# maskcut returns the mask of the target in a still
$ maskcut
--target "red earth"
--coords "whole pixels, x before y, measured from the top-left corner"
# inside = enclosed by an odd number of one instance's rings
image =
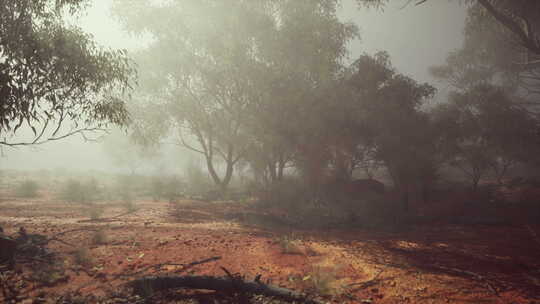
[[[90,221],[86,208],[44,196],[38,199],[10,198],[0,202],[0,223],[6,235],[14,235],[23,226],[29,233],[57,237],[47,245],[49,250],[58,254],[68,279],[47,287],[29,281],[21,287],[22,302],[38,295],[46,297],[71,292],[101,296],[117,289],[130,280],[147,275],[179,274],[184,264],[217,256],[221,259],[192,267],[187,274],[224,276],[222,267],[251,279],[260,274],[264,282],[314,294],[321,294],[326,302],[341,303],[540,303],[540,226],[512,224],[486,226],[480,225],[469,226],[445,224],[415,226],[403,231],[387,233],[365,230],[302,230],[280,227],[265,228],[242,219],[243,215],[261,212],[248,203],[182,201],[176,204],[164,202],[140,201],[136,203],[137,211],[106,221]],[[120,205],[107,204],[102,218],[109,218],[126,212]],[[107,240],[102,244],[94,244],[95,230],[102,230]],[[28,266],[18,267],[24,278],[36,270]],[[81,251],[86,255],[81,259]]]

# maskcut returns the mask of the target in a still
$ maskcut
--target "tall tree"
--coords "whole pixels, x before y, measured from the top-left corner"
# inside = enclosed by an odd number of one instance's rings
[[[383,162],[402,196],[402,206],[405,213],[409,208],[409,195],[413,181],[418,180],[435,165],[431,160],[437,153],[438,134],[431,127],[428,115],[420,109],[424,102],[433,96],[435,90],[431,85],[418,83],[414,80],[397,72],[392,66],[388,54],[384,52],[379,52],[373,56],[363,55],[353,64],[353,72],[349,80],[356,94],[355,100],[360,106],[363,112],[362,118],[367,129],[368,138],[374,143],[376,157]]]
[[[60,139],[72,135],[101,130],[109,124],[125,125],[128,121],[128,115],[123,98],[125,93],[129,92],[133,83],[133,69],[124,51],[106,50],[97,46],[90,36],[77,27],[66,25],[65,15],[81,13],[87,3],[85,0],[14,0],[0,2],[0,138],[0,145],[14,146],[18,145],[39,144],[47,141]],[[32,140],[19,142],[13,138],[21,128],[27,127],[33,131]]]
[[[117,0],[117,11],[129,30],[137,33],[148,32],[153,35],[153,42],[140,56],[150,88],[156,102],[168,109],[170,126],[176,129],[180,144],[204,156],[209,173],[221,190],[225,190],[232,177],[235,164],[249,153],[259,156],[265,170],[277,179],[282,176],[285,163],[290,160],[291,150],[287,146],[288,127],[296,123],[298,110],[305,106],[298,102],[313,94],[309,92],[334,76],[340,68],[341,61],[346,53],[346,42],[357,32],[354,26],[339,22],[336,13],[337,0],[303,1],[174,1],[158,4],[147,3],[129,7],[125,1]]]

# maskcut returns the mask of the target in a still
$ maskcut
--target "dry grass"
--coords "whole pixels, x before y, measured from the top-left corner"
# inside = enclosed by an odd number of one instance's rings
[[[284,235],[286,236],[282,236],[279,240],[278,243],[282,250],[283,255],[284,254],[295,254],[304,255],[305,251],[300,243],[300,241],[295,239],[294,236],[290,235]]]
[[[312,291],[317,294],[324,295],[334,295],[338,294],[340,289],[338,285],[338,279],[337,275],[338,269],[335,267],[330,267],[314,266],[312,270],[303,277],[302,280],[304,284],[307,289]]]

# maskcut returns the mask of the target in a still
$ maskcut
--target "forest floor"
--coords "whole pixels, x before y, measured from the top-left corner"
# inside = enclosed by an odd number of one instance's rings
[[[0,223],[6,235],[15,235],[22,226],[30,234],[39,234],[55,238],[46,245],[50,251],[56,253],[62,263],[56,268],[45,268],[39,276],[38,264],[30,263],[15,267],[17,271],[9,280],[20,279],[18,299],[23,303],[38,303],[33,298],[45,303],[56,295],[66,294],[98,297],[117,293],[127,281],[147,275],[165,275],[184,274],[224,276],[223,267],[248,279],[261,275],[261,281],[304,292],[322,295],[323,301],[336,303],[540,303],[540,226],[520,225],[463,226],[446,224],[415,226],[400,232],[381,232],[362,230],[295,230],[281,226],[252,225],[242,217],[262,211],[255,209],[248,203],[239,203],[183,201],[175,205],[165,202],[140,201],[136,203],[138,210],[106,221],[91,221],[81,206],[44,197],[37,199],[10,198],[0,202]],[[107,205],[101,218],[110,218],[127,212],[119,205]],[[171,303],[203,303],[204,293],[195,295],[186,302],[180,302],[185,293]],[[221,258],[186,269],[185,264],[214,257]],[[36,280],[36,276],[49,282],[48,287]],[[5,274],[0,279],[6,280]]]

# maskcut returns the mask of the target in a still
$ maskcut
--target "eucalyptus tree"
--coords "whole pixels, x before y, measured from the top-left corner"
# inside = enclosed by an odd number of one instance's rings
[[[365,138],[363,142],[369,142],[374,146],[376,158],[383,162],[396,187],[402,196],[402,207],[405,212],[409,210],[409,193],[414,182],[425,177],[426,173],[433,174],[439,164],[435,158],[440,154],[438,150],[441,135],[432,125],[428,114],[421,110],[421,106],[433,96],[435,89],[427,83],[419,83],[412,79],[397,72],[392,66],[388,54],[384,52],[380,52],[372,56],[364,55],[354,62],[348,81],[355,93],[354,100],[361,110],[359,119],[362,123]]]
[[[538,128],[537,121],[521,108],[517,106],[514,100],[515,96],[510,95],[502,88],[487,84],[475,86],[464,91],[456,92],[451,94],[449,103],[440,106],[438,110],[451,119],[452,123],[447,125],[447,132],[452,133],[455,141],[455,151],[451,164],[460,169],[470,179],[473,190],[477,188],[480,180],[491,172],[500,184],[515,164],[519,162],[527,162],[536,155],[538,150],[537,137]]]
[[[0,2],[0,138],[0,146],[10,146],[38,144],[67,137],[71,135],[103,130],[108,124],[125,125],[128,121],[128,114],[125,105],[124,98],[133,85],[134,71],[125,51],[108,50],[98,46],[89,34],[84,33],[80,28],[66,24],[66,16],[80,14],[89,2],[84,0],[12,0]],[[24,127],[32,130],[33,136],[31,140],[18,141],[14,138]]]
[[[159,3],[149,2],[132,5],[131,1],[116,0],[116,11],[128,30],[134,33],[149,33],[153,36],[149,47],[138,55],[148,98],[155,107],[167,114],[162,120],[162,136],[175,132],[179,144],[203,156],[212,179],[221,190],[225,190],[232,177],[235,166],[242,158],[260,163],[261,168],[276,179],[282,178],[285,164],[290,162],[294,144],[291,133],[299,122],[299,113],[308,105],[304,102],[313,96],[313,90],[336,74],[346,53],[346,42],[357,33],[353,25],[340,23],[336,15],[337,0],[300,1],[172,1]],[[219,165],[225,166],[220,173]]]

